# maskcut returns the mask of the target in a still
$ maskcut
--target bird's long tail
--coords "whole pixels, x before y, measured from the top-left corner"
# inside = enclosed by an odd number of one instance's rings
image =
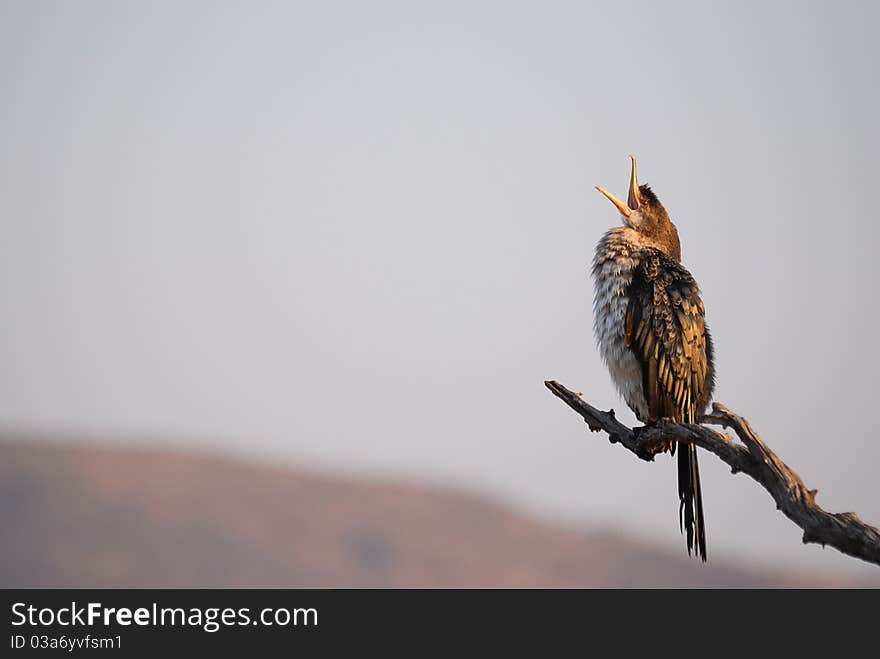
[[[697,552],[704,563],[707,557],[704,518],[701,489],[696,446],[691,443],[681,447],[678,453],[678,484],[680,504],[680,525],[686,534],[688,553],[691,554],[696,540]]]

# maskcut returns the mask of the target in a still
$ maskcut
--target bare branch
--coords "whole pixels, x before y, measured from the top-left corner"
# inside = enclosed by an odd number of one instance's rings
[[[880,566],[880,530],[862,522],[855,513],[829,513],[816,504],[816,490],[808,490],[801,478],[776,455],[750,426],[747,420],[718,403],[713,404],[713,411],[703,417],[702,422],[733,429],[742,444],[727,435],[702,425],[678,424],[665,420],[644,428],[631,429],[617,421],[613,410],[604,412],[583,401],[580,396],[554,381],[544,381],[547,388],[585,419],[591,431],[605,431],[613,444],[618,442],[642,459],[652,461],[655,455],[664,450],[664,443],[671,439],[681,443],[692,443],[716,455],[731,468],[732,473],[744,472],[764,487],[776,501],[777,508],[803,530],[803,542],[829,545],[849,555]]]

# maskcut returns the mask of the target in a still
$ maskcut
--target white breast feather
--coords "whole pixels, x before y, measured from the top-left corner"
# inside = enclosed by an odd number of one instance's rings
[[[601,355],[608,368],[614,383],[627,404],[641,421],[646,422],[649,416],[649,409],[643,390],[642,370],[634,354],[624,343],[625,320],[628,303],[626,294],[638,262],[632,255],[632,248],[616,240],[621,229],[614,229],[604,236],[597,247],[593,266],[594,286],[594,330]]]

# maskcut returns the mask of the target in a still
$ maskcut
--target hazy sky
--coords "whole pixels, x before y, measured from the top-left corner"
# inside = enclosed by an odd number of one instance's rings
[[[542,386],[543,379],[556,378],[627,419],[592,340],[590,261],[599,235],[619,220],[593,184],[624,194],[630,153],[639,155],[640,179],[653,185],[680,229],[685,264],[701,284],[717,349],[717,399],[744,415],[833,511],[855,510],[867,521],[880,524],[880,443],[874,431],[878,364],[878,212],[873,193],[878,173],[877,3],[454,3],[0,2],[0,305],[0,423],[6,428],[94,432],[133,441],[162,437],[262,458],[267,456],[469,487],[569,521],[612,525],[680,551],[674,460],[648,465],[594,434]],[[800,533],[758,485],[704,454],[701,461],[710,555],[854,571],[855,560],[800,542]]]

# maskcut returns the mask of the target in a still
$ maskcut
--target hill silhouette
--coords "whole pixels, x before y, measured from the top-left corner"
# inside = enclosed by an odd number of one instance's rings
[[[589,533],[537,520],[473,494],[413,485],[330,476],[295,468],[247,463],[228,458],[179,451],[116,448],[84,443],[61,444],[10,438],[0,441],[0,522],[4,530],[0,564],[0,587],[297,587],[512,587],[809,586],[834,584],[802,575],[762,572],[712,560],[708,565],[610,533]]]

